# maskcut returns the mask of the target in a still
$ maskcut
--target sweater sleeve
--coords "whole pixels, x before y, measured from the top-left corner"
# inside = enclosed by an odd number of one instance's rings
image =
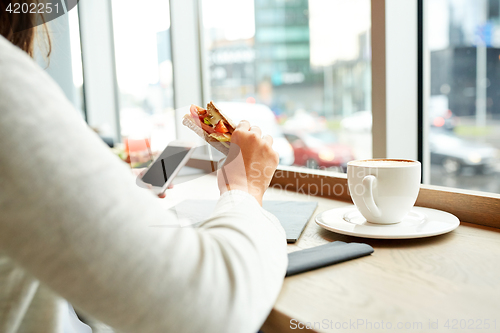
[[[54,82],[25,54],[0,37],[0,249],[44,284],[90,315],[119,330],[127,332],[255,332],[264,321],[276,299],[282,284],[287,262],[285,233],[273,216],[261,208],[253,197],[244,192],[230,191],[221,196],[213,216],[199,228],[151,228],[163,221],[174,224],[176,217],[163,209],[157,198],[137,187],[129,170],[100,140],[85,124]]]

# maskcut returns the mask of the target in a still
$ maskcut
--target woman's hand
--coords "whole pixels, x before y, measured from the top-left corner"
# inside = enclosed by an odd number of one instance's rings
[[[218,183],[221,194],[229,190],[243,190],[255,197],[258,202],[262,205],[262,198],[270,183],[279,162],[279,156],[277,152],[272,149],[273,138],[266,134],[263,138],[260,128],[256,126],[252,126],[246,121],[242,121],[238,125],[232,135],[231,142],[231,147],[225,164],[218,172]]]
[[[147,168],[134,168],[136,169],[132,169],[132,171],[134,175],[142,178],[142,177],[147,170]],[[163,193],[158,195],[159,198],[165,198],[167,194]],[[153,189],[152,188],[151,184],[144,183],[149,189]],[[168,190],[169,189],[173,188],[173,184],[171,184],[168,186]]]

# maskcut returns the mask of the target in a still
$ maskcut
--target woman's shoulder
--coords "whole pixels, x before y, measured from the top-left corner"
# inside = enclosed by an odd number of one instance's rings
[[[58,104],[65,107],[68,102],[65,97],[60,88],[52,79],[30,56],[0,35],[0,78],[0,112],[2,116],[0,119],[0,127],[9,117],[21,118],[25,118],[42,110],[41,106],[54,103]]]
[[[0,35],[0,70],[9,72],[17,70],[19,68],[14,65],[22,65],[26,66],[31,69],[35,68],[36,64],[30,56],[19,48],[13,44],[4,37]]]

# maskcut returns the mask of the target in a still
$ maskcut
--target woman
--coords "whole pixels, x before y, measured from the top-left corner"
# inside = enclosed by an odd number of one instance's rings
[[[154,196],[137,187],[130,172],[85,124],[57,86],[29,56],[33,49],[33,29],[12,33],[28,26],[37,18],[24,13],[12,21],[6,20],[5,9],[10,0],[0,0],[0,91],[0,332],[59,332],[71,320],[65,299],[85,313],[123,332],[256,332],[269,313],[281,287],[287,261],[284,231],[275,217],[261,208],[262,197],[270,182],[270,175],[277,165],[279,156],[271,149],[272,137],[261,137],[260,130],[242,121],[233,135],[233,142],[242,148],[238,159],[226,166],[228,183],[219,176],[220,197],[213,215],[199,228],[149,228],[161,221],[175,222],[176,217],[166,212]]]

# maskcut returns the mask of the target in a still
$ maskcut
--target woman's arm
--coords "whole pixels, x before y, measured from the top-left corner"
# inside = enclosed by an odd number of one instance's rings
[[[286,268],[286,242],[283,230],[276,219],[262,209],[255,198],[245,192],[231,191],[224,194],[217,205],[216,214],[199,229],[185,228],[153,228],[149,226],[166,221],[173,222],[175,217],[167,213],[154,196],[137,187],[130,172],[83,122],[52,80],[25,55],[0,36],[0,248],[41,281],[85,312],[124,332],[255,332],[266,318],[278,294]]]

